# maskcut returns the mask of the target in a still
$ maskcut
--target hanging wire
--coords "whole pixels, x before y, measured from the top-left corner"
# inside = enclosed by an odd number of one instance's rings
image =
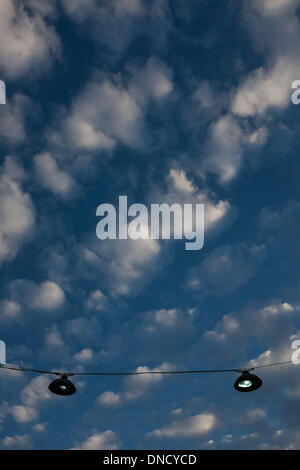
[[[190,370],[157,371],[153,370],[145,371],[113,372],[82,372],[78,371],[72,372],[67,372],[53,371],[30,368],[14,366],[15,365],[0,364],[0,368],[8,370],[18,371],[23,372],[30,372],[42,374],[48,374],[62,376],[73,376],[77,375],[88,376],[123,376],[146,375],[165,375],[188,374],[211,373],[239,372],[252,371],[256,369],[275,366],[279,365],[290,364],[294,361],[286,361],[284,362],[280,362],[249,367],[230,369],[218,369]]]

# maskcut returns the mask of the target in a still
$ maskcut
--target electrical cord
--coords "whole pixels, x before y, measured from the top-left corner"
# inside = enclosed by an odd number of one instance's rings
[[[147,371],[111,372],[82,372],[78,371],[72,372],[65,372],[44,370],[31,368],[21,367],[5,364],[0,364],[0,368],[8,370],[18,371],[23,372],[30,372],[44,374],[48,374],[62,376],[73,376],[77,375],[86,376],[124,376],[147,375],[165,375],[188,374],[211,373],[239,372],[252,371],[256,369],[275,366],[279,365],[290,364],[294,361],[286,361],[284,362],[280,362],[249,367],[230,369],[219,369],[187,370],[159,371],[151,370]]]

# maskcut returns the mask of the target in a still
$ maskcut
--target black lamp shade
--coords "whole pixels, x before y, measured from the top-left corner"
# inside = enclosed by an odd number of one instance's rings
[[[76,388],[74,384],[69,380],[67,376],[62,376],[62,377],[53,381],[48,387],[51,392],[55,394],[65,396],[74,394],[76,392]]]
[[[234,387],[237,391],[242,392],[251,392],[256,390],[261,387],[262,383],[263,383],[261,379],[255,375],[246,371],[241,374],[241,375],[235,382]]]

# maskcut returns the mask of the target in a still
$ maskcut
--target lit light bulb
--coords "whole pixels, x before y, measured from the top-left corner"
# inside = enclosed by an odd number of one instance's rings
[[[235,382],[234,387],[237,391],[244,392],[250,392],[256,390],[261,387],[262,383],[263,383],[261,379],[255,375],[250,373],[246,369],[241,375]]]

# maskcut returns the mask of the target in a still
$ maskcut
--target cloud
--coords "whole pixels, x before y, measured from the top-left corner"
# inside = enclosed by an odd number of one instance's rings
[[[101,394],[98,398],[98,402],[101,406],[108,407],[112,407],[134,401],[141,398],[152,390],[156,384],[160,383],[164,378],[164,374],[148,374],[134,375],[124,378],[124,391],[117,393],[111,391],[107,391]],[[135,371],[140,373],[151,372],[149,371],[157,372],[165,370],[172,370],[173,366],[168,363],[164,363],[152,369],[146,366],[138,366]]]
[[[277,15],[282,15],[283,11],[293,12],[295,8],[299,3],[299,0],[252,0],[253,6],[262,14],[267,16],[272,15],[270,16]]]
[[[115,0],[105,1],[100,3],[94,0],[63,0],[63,4],[66,12],[74,21],[84,24],[93,37],[106,48],[113,52],[115,56],[121,55],[134,39],[140,36],[146,36],[151,38],[152,47],[159,49],[159,45],[163,44],[166,40],[166,33],[170,26],[168,20],[170,16],[170,9],[167,3],[163,0],[152,0],[152,2],[146,2],[143,0]]]
[[[171,309],[165,310],[167,309],[163,309],[155,312],[154,316],[154,320],[157,324],[166,326],[168,327],[173,326],[177,319],[177,313],[176,309]]]
[[[38,414],[36,409],[28,407],[29,406],[20,405],[16,405],[11,408],[11,413],[13,416],[16,422],[21,423],[27,423],[32,421],[36,419]]]
[[[279,57],[274,65],[268,69],[262,68],[255,70],[239,87],[233,99],[231,107],[232,112],[237,115],[243,117],[262,116],[271,109],[281,109],[285,108],[290,104],[291,84],[299,74],[299,67],[289,58],[283,57]]]
[[[215,193],[211,192],[208,187],[204,186],[200,187],[189,177],[184,169],[172,165],[165,179],[167,189],[163,191],[159,188],[154,188],[148,198],[152,202],[157,200],[159,204],[163,202],[172,205],[173,203],[182,204],[204,204],[205,207],[204,216],[205,233],[209,232],[210,238],[216,235],[221,231],[225,229],[232,221],[236,214],[235,208],[231,206],[230,202],[225,199],[218,199]],[[190,220],[190,226],[192,224],[192,220]]]
[[[99,289],[97,289],[89,294],[89,296],[85,303],[85,306],[87,310],[94,311],[102,311],[106,309],[107,305],[107,298],[103,292]]]
[[[34,378],[25,386],[21,392],[20,397],[21,404],[14,405],[9,408],[8,411],[13,417],[16,422],[22,424],[27,424],[33,422],[38,418],[40,411],[40,407],[46,402],[52,398],[52,397],[48,390],[49,380],[47,376],[41,375]]]
[[[119,441],[117,435],[111,430],[107,430],[102,432],[96,432],[89,437],[84,441],[71,449],[72,450],[117,450],[119,447]]]
[[[33,294],[32,301],[33,308],[38,309],[46,310],[50,310],[55,309],[61,306],[65,302],[65,297],[64,293],[60,287],[54,282],[48,281],[43,282],[38,286]]]
[[[193,321],[195,316],[197,312],[197,308],[190,308],[186,310],[182,310],[178,308],[170,308],[168,309],[160,309],[152,311],[146,312],[144,315],[144,327],[146,332],[150,333],[161,332],[164,340],[165,336],[163,335],[168,334],[169,341],[171,340],[172,330],[178,331],[184,338],[184,332],[186,332],[192,328]]]
[[[2,301],[2,306],[4,307],[3,314],[7,319],[11,319],[18,318],[22,312],[22,310],[52,312],[59,309],[65,303],[65,296],[64,292],[57,283],[51,281],[47,281],[37,284],[33,281],[22,279],[17,279],[10,282],[7,287],[8,296]]]
[[[205,113],[211,113],[213,116],[219,113],[223,103],[224,98],[220,95],[218,91],[214,89],[209,81],[199,81],[196,89],[193,93],[192,98],[193,102],[198,106],[200,111],[205,111]]]
[[[246,424],[253,424],[257,422],[261,422],[261,421],[266,419],[267,415],[267,414],[266,410],[260,408],[256,408],[246,412],[242,418],[242,422]]]
[[[98,346],[101,339],[102,334],[102,330],[101,325],[97,318],[93,316],[86,317],[81,316],[75,317],[65,321],[63,324],[62,328],[65,334],[71,339],[75,340],[78,344],[83,345],[85,349],[87,345],[91,346],[92,345]]]
[[[290,104],[291,84],[299,76],[300,70],[298,63],[300,35],[299,30],[299,22],[296,11],[300,0],[252,0],[243,4],[243,17],[258,53],[266,56],[265,64],[241,76],[239,85],[228,93],[229,107],[226,114],[221,115],[220,105],[217,106],[219,116],[210,124],[208,140],[205,144],[203,160],[199,166],[201,172],[209,172],[215,174],[221,184],[228,183],[238,177],[248,157],[247,152],[255,146],[261,146],[265,144],[269,135],[274,113],[285,110]],[[197,89],[194,95],[201,105],[209,110],[215,98],[210,84],[203,84],[197,96]]]
[[[30,381],[24,388],[21,392],[21,400],[24,405],[32,408],[36,408],[42,404],[42,403],[46,402],[52,398],[48,390],[49,378],[44,375],[39,376],[34,378],[30,380]]]
[[[20,144],[25,140],[26,136],[26,130],[25,119],[29,113],[32,109],[32,103],[29,97],[21,93],[17,93],[8,100],[8,98],[6,104],[0,107],[0,139],[9,144]]]
[[[93,359],[93,351],[89,348],[84,348],[79,352],[74,355],[74,360],[80,363],[84,363],[89,361]]]
[[[5,298],[4,300],[0,302],[0,306],[1,316],[4,319],[12,319],[16,318],[20,315],[21,311],[21,308],[19,304],[13,300],[12,300]]]
[[[23,449],[21,450],[27,449],[31,449],[33,448],[31,439],[29,435],[27,434],[19,435],[21,434],[16,434],[12,436],[7,436],[2,439],[1,444],[3,448],[12,449]]]
[[[87,152],[101,151],[105,152],[112,151],[117,144],[140,150],[146,150],[149,138],[146,127],[146,121],[147,107],[150,100],[157,102],[166,98],[171,92],[173,88],[172,73],[169,67],[156,57],[151,57],[142,68],[131,67],[129,77],[125,79],[125,75],[109,75],[98,71],[82,92],[74,100],[68,113],[62,110],[61,123],[59,130],[55,128],[49,132],[49,137],[52,144],[60,146],[66,145],[70,148]]]
[[[282,110],[290,104],[291,83],[299,76],[300,69],[298,63],[300,33],[299,32],[299,21],[295,11],[299,4],[299,0],[277,0],[273,1],[267,0],[260,1],[253,0],[244,7],[245,13],[244,17],[255,45],[260,52],[264,51],[267,55],[266,65],[250,72],[248,76],[242,80],[232,99],[231,109],[234,114],[243,117],[266,117],[267,113],[274,110]]]
[[[125,381],[124,399],[129,401],[134,400],[140,397],[149,391],[156,384],[162,381],[165,375],[159,374],[147,374],[143,375],[129,376]],[[173,370],[173,365],[166,363],[164,363],[159,366],[151,369],[146,366],[140,366],[136,368],[136,372],[160,371],[167,370]]]
[[[193,290],[222,295],[230,292],[245,284],[256,275],[257,271],[264,261],[266,254],[266,248],[262,245],[255,245],[251,246],[243,242],[231,245],[226,245],[216,248],[209,254],[205,258],[199,266],[191,269],[188,275],[187,286]]]
[[[240,311],[226,314],[215,324],[214,328],[204,332],[196,348],[199,355],[199,350],[209,352],[209,356],[214,361],[218,361],[226,359],[238,365],[248,357],[250,349],[253,345],[260,348],[268,348],[272,345],[275,350],[290,347],[291,342],[290,338],[294,330],[295,326],[296,315],[299,310],[299,306],[290,302],[278,299],[273,299],[264,302],[262,305],[252,306],[254,305],[247,306]],[[261,359],[260,363],[268,363],[272,362],[267,353]],[[285,351],[284,356],[289,355]]]
[[[194,187],[192,182],[187,178],[186,174],[183,170],[171,169],[170,168],[169,177],[176,190],[181,191],[185,193],[191,193],[195,192],[195,187]]]
[[[225,115],[220,118],[210,126],[209,137],[207,145],[207,155],[204,162],[204,169],[213,173],[219,177],[220,182],[225,183],[233,179],[237,174],[241,167],[243,151],[244,134],[239,124],[231,115]]]
[[[91,241],[87,246],[83,245],[79,247],[78,252],[80,263],[78,267],[82,274],[86,272],[91,276],[97,278],[100,272],[103,276],[102,283],[110,292],[114,296],[125,295],[123,296],[135,295],[145,284],[151,280],[157,270],[156,262],[160,253],[160,246],[158,240],[96,240]],[[102,263],[105,259],[105,265]]]
[[[154,56],[149,58],[144,67],[134,72],[129,85],[132,95],[142,104],[152,98],[158,101],[168,97],[173,90],[174,86],[172,76],[172,71],[163,61]]]
[[[49,152],[45,152],[34,156],[33,163],[34,161],[34,167],[38,183],[45,188],[62,197],[70,195],[73,191],[75,187],[75,183],[72,177],[67,173],[59,169],[56,161],[53,157]]]
[[[104,151],[111,150],[118,142],[129,147],[140,148],[143,146],[144,134],[144,119],[142,111],[135,99],[120,81],[103,77],[103,78],[98,77],[91,81],[73,103],[69,115],[63,118],[63,135],[57,134],[52,135],[53,142],[62,143],[66,139],[69,146],[76,149],[84,151],[91,151],[100,150]]]
[[[43,423],[38,423],[32,426],[32,429],[36,432],[41,433],[46,431],[49,425],[48,421]]]
[[[213,330],[204,334],[212,340],[219,340],[231,342],[239,338],[242,343],[245,335],[257,338],[267,338],[274,344],[276,341],[276,335],[281,341],[284,336],[286,339],[286,329],[287,327],[290,335],[291,332],[293,315],[299,310],[299,306],[294,306],[287,302],[272,302],[261,308],[246,308],[241,312],[234,314],[226,314],[217,324]]]
[[[13,79],[19,78],[33,70],[40,73],[44,65],[48,65],[51,60],[59,54],[60,50],[60,41],[51,23],[51,9],[39,7],[37,3],[31,0],[26,6],[30,8],[28,12],[20,2],[15,0],[2,0],[0,6],[0,62],[1,68],[6,77]]]
[[[218,424],[218,419],[214,414],[210,413],[202,413],[197,415],[186,418],[187,419],[173,421],[172,423],[160,429],[155,430],[150,434],[159,437],[180,438],[197,437],[201,437],[208,434],[216,428]]]
[[[33,204],[29,195],[22,190],[22,182],[24,175],[22,168],[12,158],[7,157],[0,172],[0,197],[1,201],[0,212],[0,262],[9,261],[13,260],[21,248],[30,238],[33,232],[35,224],[35,210]]]
[[[111,2],[103,2],[103,6],[99,7],[96,0],[63,0],[64,6],[68,14],[78,21],[82,20],[90,15],[97,16],[104,19],[111,15],[115,17],[125,18],[128,16],[138,17],[144,13],[143,0],[114,0]]]
[[[117,406],[121,403],[121,399],[120,395],[114,392],[110,391],[107,391],[98,396],[97,402],[102,406],[107,407],[112,407]]]

